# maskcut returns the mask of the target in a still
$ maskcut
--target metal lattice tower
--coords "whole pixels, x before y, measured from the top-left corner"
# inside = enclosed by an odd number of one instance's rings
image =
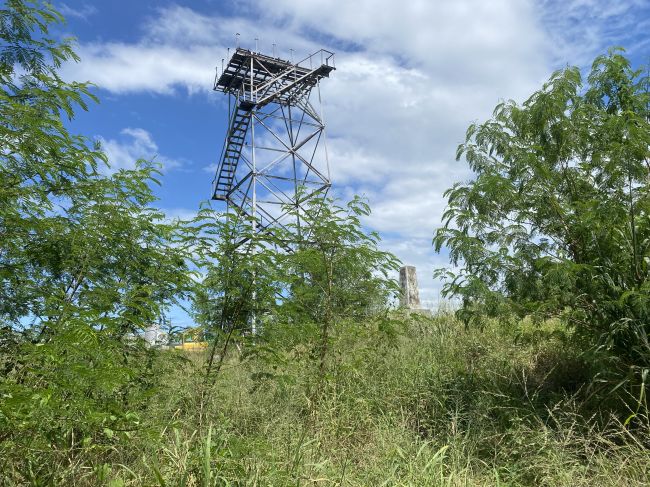
[[[213,184],[212,199],[224,201],[239,214],[252,218],[257,232],[265,231],[279,225],[284,226],[288,220],[287,213],[291,207],[300,210],[302,204],[311,197],[330,188],[330,177],[319,83],[335,69],[333,53],[321,50],[296,63],[243,49],[237,48],[226,66],[215,79],[214,90],[229,94],[229,120],[228,131]],[[312,95],[317,95],[317,103],[311,103]]]

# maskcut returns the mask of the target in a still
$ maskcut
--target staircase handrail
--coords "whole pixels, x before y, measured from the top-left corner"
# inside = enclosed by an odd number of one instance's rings
[[[228,147],[230,139],[229,135],[233,129],[237,115],[238,107],[235,107],[232,112],[228,127],[227,137],[225,138],[221,153],[217,170],[215,176],[213,180],[213,195],[216,194],[217,188],[221,174],[226,151]],[[239,94],[238,94],[236,99],[239,98]]]

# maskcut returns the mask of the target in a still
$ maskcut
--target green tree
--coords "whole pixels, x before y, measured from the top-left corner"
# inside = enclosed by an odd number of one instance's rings
[[[211,342],[206,377],[217,374],[232,342],[255,330],[256,324],[274,312],[282,287],[278,272],[278,249],[272,234],[256,232],[250,219],[231,213],[220,213],[207,206],[200,210],[195,220],[196,228],[202,235],[196,252],[201,255],[200,264],[205,275],[196,289],[193,304],[194,316]]]
[[[0,477],[19,480],[28,471],[33,482],[54,482],[56,455],[71,458],[81,445],[108,446],[115,433],[138,429],[138,414],[156,381],[153,366],[157,354],[137,339],[141,330],[157,320],[166,307],[190,293],[192,282],[187,263],[194,230],[176,222],[167,224],[162,213],[150,206],[155,200],[151,188],[157,171],[149,162],[139,161],[134,170],[121,170],[107,176],[106,156],[98,145],[68,131],[62,117],[73,118],[76,108],[86,109],[86,100],[95,100],[87,83],[65,82],[57,73],[62,63],[76,61],[70,40],[57,41],[50,38],[49,27],[63,18],[47,4],[9,0],[0,11],[0,302],[0,456]],[[20,471],[2,471],[10,465],[21,465]]]
[[[649,146],[650,138],[648,77],[645,70],[634,70],[620,49],[614,49],[595,59],[585,84],[578,68],[568,68],[554,73],[548,82],[521,105],[511,101],[497,105],[491,120],[469,126],[466,142],[458,148],[457,159],[464,157],[476,176],[469,183],[457,183],[444,194],[449,198],[443,227],[438,229],[433,240],[436,250],[448,249],[452,263],[461,269],[457,272],[441,269],[437,275],[447,278],[443,293],[463,297],[461,314],[467,321],[482,315],[503,316],[508,315],[561,316],[574,326],[578,334],[593,343],[604,345],[629,364],[641,367],[650,366],[650,283],[649,278],[650,250]]]
[[[297,208],[292,208],[290,214],[300,217],[300,224],[288,225],[289,233],[279,236],[282,241],[291,242],[293,250],[283,255],[281,261],[281,275],[284,281],[285,291],[279,312],[283,320],[306,326],[313,323],[318,331],[316,352],[320,377],[325,374],[331,336],[336,326],[344,322],[353,323],[385,310],[389,303],[391,295],[397,292],[397,284],[389,275],[398,269],[399,262],[392,254],[379,249],[379,235],[374,232],[367,233],[362,227],[360,218],[370,214],[370,208],[361,198],[355,197],[343,207],[337,205],[334,200],[321,196],[310,199]]]
[[[195,222],[203,237],[199,246],[205,275],[197,291],[193,305],[196,319],[204,328],[212,340],[208,364],[208,375],[219,371],[232,340],[263,333],[269,325],[289,326],[293,331],[293,341],[303,344],[316,336],[315,354],[321,376],[325,373],[329,345],[334,328],[343,321],[351,323],[373,316],[386,309],[392,293],[396,292],[396,283],[388,275],[398,267],[397,258],[378,248],[379,236],[375,233],[366,233],[361,227],[360,217],[370,214],[369,206],[357,196],[344,207],[337,206],[333,200],[318,195],[297,207],[286,208],[294,223],[260,232],[255,231],[252,220],[234,213],[223,214],[206,207],[201,210]],[[255,354],[273,352],[259,342]]]

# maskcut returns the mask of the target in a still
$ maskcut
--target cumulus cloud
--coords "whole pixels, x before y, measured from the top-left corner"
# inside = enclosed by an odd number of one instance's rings
[[[221,66],[221,58],[226,58],[228,47],[233,47],[236,32],[241,32],[249,47],[256,36],[267,39],[265,46],[269,52],[274,39],[282,39],[283,44],[278,51],[279,55],[288,56],[288,49],[292,47],[300,52],[308,52],[314,47],[313,43],[297,34],[288,34],[280,28],[271,26],[260,29],[259,24],[247,18],[202,15],[186,7],[173,5],[157,9],[157,15],[147,20],[142,28],[142,37],[136,42],[125,42],[117,41],[81,43],[77,50],[83,62],[67,64],[62,73],[68,79],[91,81],[101,88],[117,94],[147,92],[170,95],[182,90],[192,93],[204,93],[211,90],[215,75],[215,69]]]
[[[596,55],[601,54],[605,48],[613,46],[624,46],[630,54],[639,54],[646,56],[650,41],[647,33],[650,29],[650,3],[646,0],[544,0],[538,4],[537,10],[542,20],[542,25],[547,35],[547,42],[553,49],[556,63],[560,66],[567,64],[587,67]]]
[[[81,80],[90,80],[99,87],[118,94],[147,91],[162,94],[173,94],[177,86],[182,85],[190,92],[207,90],[211,81],[211,71],[209,67],[215,62],[210,49],[202,47],[193,48],[189,53],[173,46],[137,45],[130,45],[122,43],[106,43],[82,45],[79,50],[79,55],[86,61],[66,70],[72,72],[70,76]]]
[[[130,169],[134,168],[137,160],[140,159],[152,160],[160,164],[164,172],[182,166],[180,161],[163,156],[158,153],[158,146],[149,132],[141,128],[125,128],[120,133],[121,137],[118,139],[106,139],[99,137],[102,147],[108,158],[111,172],[121,169]]]

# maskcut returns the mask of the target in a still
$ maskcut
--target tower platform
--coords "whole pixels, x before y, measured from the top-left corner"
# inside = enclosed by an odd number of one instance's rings
[[[312,92],[323,78],[327,78],[335,69],[333,52],[320,50],[296,63],[244,49],[237,48],[221,73],[215,77],[214,90],[229,95],[229,124],[216,174],[213,183],[212,199],[224,201],[238,212],[254,219],[258,231],[282,223],[287,214],[287,205],[297,208],[309,197],[331,187],[324,133],[325,126],[322,116],[322,106],[317,108],[310,100]]]

